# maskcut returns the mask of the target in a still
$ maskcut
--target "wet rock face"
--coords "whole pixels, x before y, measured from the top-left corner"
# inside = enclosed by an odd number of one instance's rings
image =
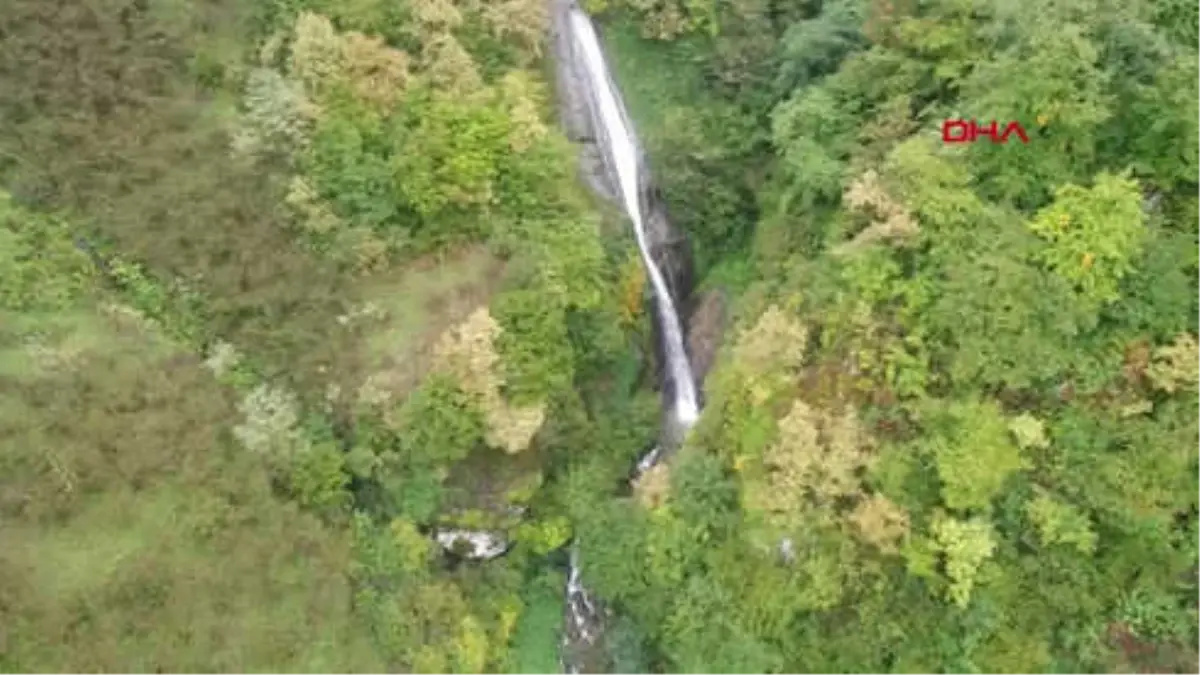
[[[727,324],[727,298],[724,292],[719,290],[710,290],[699,295],[688,321],[687,330],[687,346],[696,380],[702,385],[706,376],[713,364]]]
[[[595,143],[585,88],[580,83],[581,78],[576,69],[576,62],[574,58],[569,25],[569,10],[573,4],[572,0],[549,0],[551,7],[551,15],[549,42],[553,49],[556,74],[556,95],[559,111],[559,121],[567,138],[576,143]]]
[[[678,229],[670,219],[662,195],[655,189],[649,188],[642,199],[645,206],[646,220],[645,227],[650,246],[651,257],[664,276],[673,297],[679,307],[686,307],[691,291],[693,279],[692,257],[690,243],[685,234]]]
[[[615,204],[620,203],[620,197],[613,182],[608,175],[606,166],[599,146],[593,142],[579,142],[579,172],[590,189],[606,200]]]

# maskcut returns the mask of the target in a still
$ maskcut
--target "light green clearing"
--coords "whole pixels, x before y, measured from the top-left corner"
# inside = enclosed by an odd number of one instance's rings
[[[414,385],[428,369],[432,349],[443,332],[465,318],[470,312],[486,304],[503,270],[503,263],[482,248],[471,248],[437,261],[419,260],[401,270],[373,278],[361,293],[364,303],[372,303],[382,311],[383,317],[373,320],[367,319],[365,341],[368,373],[380,374],[395,393],[402,393]]]

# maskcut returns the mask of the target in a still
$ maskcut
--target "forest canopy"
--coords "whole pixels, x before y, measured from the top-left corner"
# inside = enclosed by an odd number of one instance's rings
[[[579,148],[560,130],[544,0],[12,0],[0,14],[0,506],[0,663],[2,671],[559,672],[568,545],[575,542],[587,586],[607,607],[599,669],[626,672],[1196,672],[1198,624],[1198,105],[1197,6],[1176,0],[729,0],[588,0],[667,209],[693,249],[696,289],[681,304],[694,327],[707,307],[722,306],[707,339],[703,416],[671,458],[627,487],[632,466],[657,440],[661,418],[650,294],[628,222],[578,180]],[[468,562],[430,535],[445,529],[489,530],[505,540],[505,556]],[[945,121],[1019,122],[1029,141],[945,143]]]

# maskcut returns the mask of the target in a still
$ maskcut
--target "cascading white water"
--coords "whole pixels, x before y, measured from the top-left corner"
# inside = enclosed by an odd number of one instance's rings
[[[561,657],[571,648],[572,643],[582,646],[592,645],[599,636],[597,632],[597,626],[592,624],[601,612],[580,580],[581,572],[577,545],[573,544],[570,551],[569,572],[566,591],[567,613],[572,625],[566,627],[562,640],[563,653],[560,653],[560,662],[567,674],[574,675],[580,672],[579,663],[569,663]]]
[[[665,368],[671,394],[668,442],[673,442],[696,422],[700,412],[697,390],[685,348],[681,322],[664,275],[654,261],[646,229],[647,215],[643,209],[643,181],[640,147],[606,62],[596,30],[590,18],[571,0],[552,0],[558,27],[560,68],[572,74],[562,83],[566,88],[567,110],[571,110],[570,97],[583,93],[596,146],[602,152],[610,179],[615,179],[617,195],[632,222],[638,248],[655,296]],[[581,569],[577,545],[572,544],[566,592],[568,625],[559,659],[567,673],[581,673],[581,649],[585,652],[595,647],[603,632],[605,610],[590,595],[581,582]],[[664,452],[660,444],[639,461],[635,473],[642,474],[662,459]]]
[[[673,411],[678,423],[686,428],[691,426],[699,416],[698,396],[684,344],[682,328],[674,303],[664,277],[652,258],[645,230],[645,215],[642,208],[640,170],[640,152],[636,138],[608,69],[598,37],[590,18],[580,8],[572,6],[569,17],[573,39],[592,99],[591,107],[597,135],[603,135],[601,146],[606,153],[617,181],[624,207],[632,221],[636,239],[658,306],[661,319],[662,339],[668,374],[674,386]]]

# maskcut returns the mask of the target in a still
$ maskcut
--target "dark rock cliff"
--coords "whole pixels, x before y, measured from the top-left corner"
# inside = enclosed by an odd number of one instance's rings
[[[722,341],[728,322],[727,304],[728,300],[725,291],[715,289],[699,293],[689,317],[687,328],[688,349],[695,378],[703,390],[703,384],[714,363],[717,351]]]

